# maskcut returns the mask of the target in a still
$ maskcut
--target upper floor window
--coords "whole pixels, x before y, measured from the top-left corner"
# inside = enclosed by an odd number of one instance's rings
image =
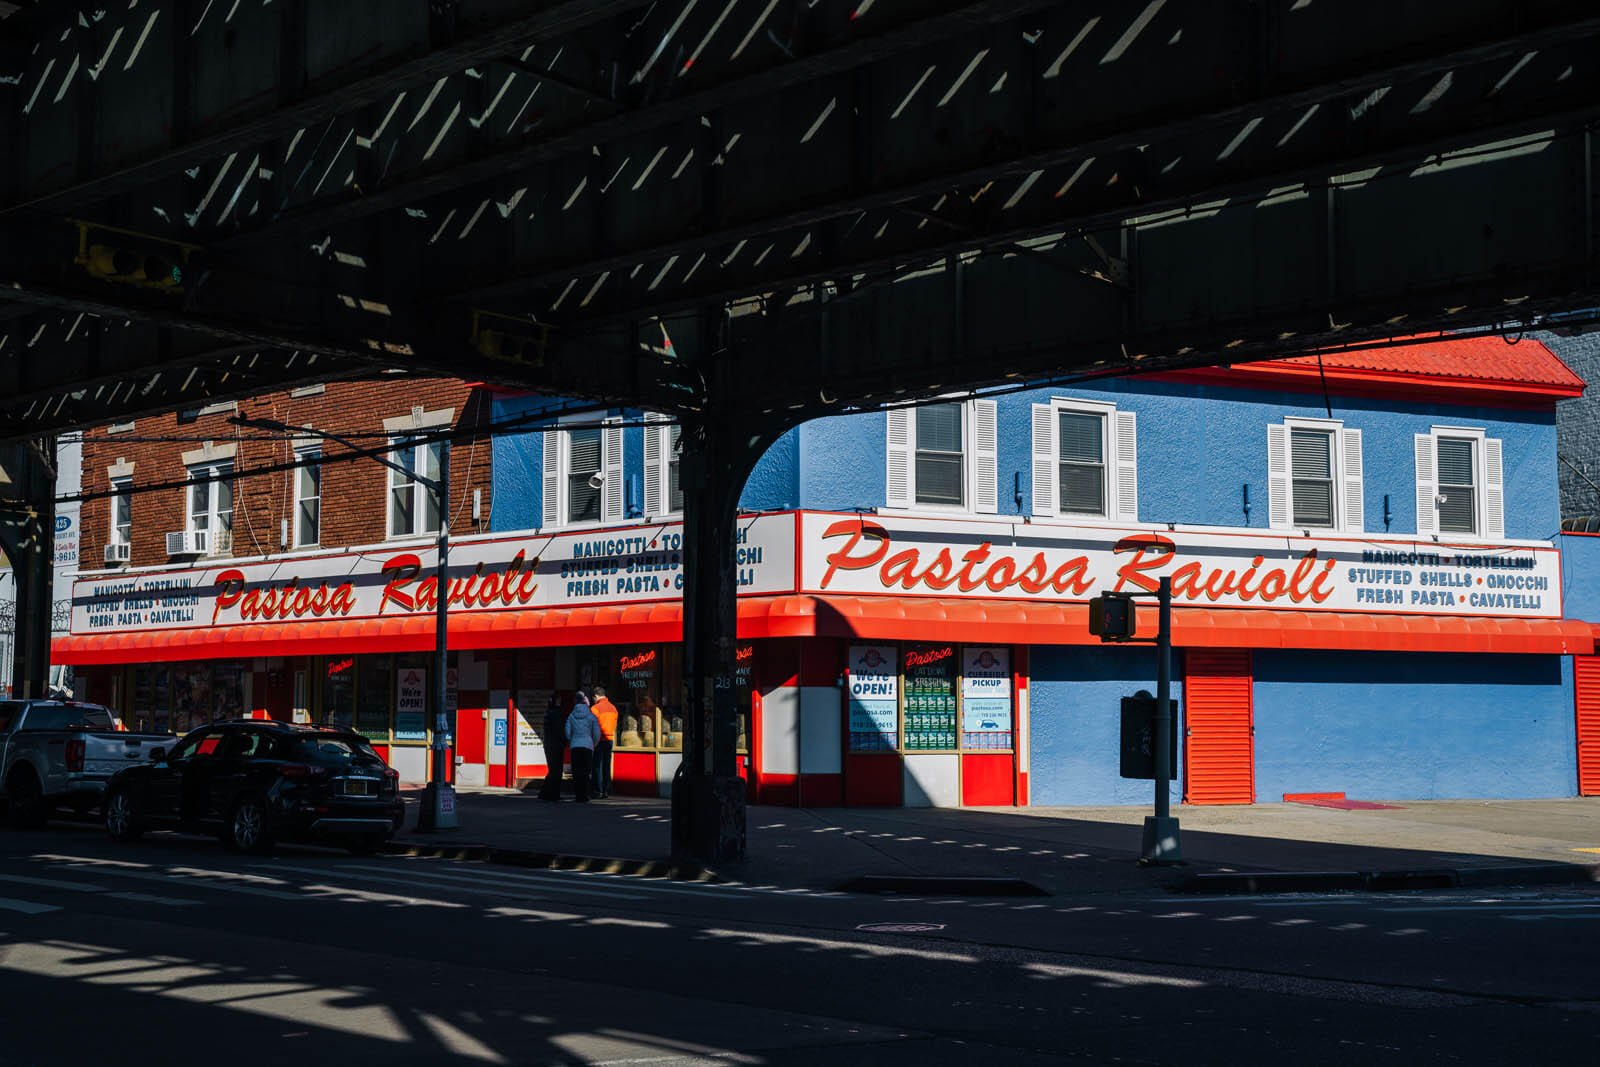
[[[994,400],[979,399],[962,402],[946,402],[887,411],[887,439],[886,506],[893,508],[924,507],[943,510],[967,510],[980,513],[997,512],[997,408]]]
[[[440,511],[438,499],[432,488],[419,479],[437,480],[440,474],[441,442],[416,443],[406,438],[390,438],[390,459],[405,470],[388,469],[388,537],[397,538],[437,533],[440,527]]]
[[[1286,418],[1283,423],[1268,426],[1269,524],[1272,528],[1360,532],[1364,529],[1362,444],[1360,430],[1345,428],[1340,420],[1301,418]]]
[[[307,464],[298,468],[295,473],[294,540],[295,547],[314,546],[320,544],[320,463],[313,462],[321,458],[321,449],[316,447],[297,450],[296,459]]]
[[[565,523],[598,522],[602,516],[602,491],[604,484],[602,457],[602,432],[598,427],[568,431],[569,452],[566,476],[567,486],[567,508],[563,518]]]
[[[120,545],[130,545],[132,521],[131,514],[131,476],[111,479],[110,487],[113,494],[110,500],[110,543]]]
[[[680,515],[683,509],[683,496],[680,477],[681,425],[664,425],[665,416],[652,413],[646,416],[644,451],[644,493],[646,514],[651,516]]]
[[[1049,403],[1032,405],[1033,511],[1035,515],[1127,521],[1137,520],[1137,426],[1135,414],[1103,402],[1056,398]]]
[[[192,532],[204,535],[204,545],[197,543],[195,550],[213,554],[225,553],[231,550],[231,535],[233,515],[233,464],[228,461],[189,468],[190,483],[188,492],[186,528]]]
[[[1504,537],[1503,441],[1487,437],[1480,428],[1433,427],[1430,433],[1415,435],[1417,529],[1419,534],[1448,534],[1499,539]]]
[[[573,425],[571,429],[553,430],[544,434],[543,485],[543,526],[550,527],[590,523],[622,521],[623,515],[622,428],[618,426]]]

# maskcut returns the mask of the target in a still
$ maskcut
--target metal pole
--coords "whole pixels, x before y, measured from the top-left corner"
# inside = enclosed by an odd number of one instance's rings
[[[1171,713],[1171,578],[1162,577],[1159,588],[1159,621],[1157,639],[1157,686],[1154,736],[1155,814],[1145,819],[1140,863],[1146,864],[1168,864],[1182,861],[1179,821],[1170,814],[1171,749],[1174,726]]]
[[[1172,730],[1170,707],[1171,633],[1171,586],[1169,577],[1161,577],[1159,591],[1159,625],[1157,639],[1158,672],[1156,701],[1155,758],[1156,777],[1155,790],[1155,816],[1164,819],[1170,817],[1170,750]]]
[[[437,547],[435,626],[436,644],[434,691],[435,718],[431,749],[432,777],[425,792],[418,820],[418,830],[452,829],[457,827],[453,788],[448,780],[451,731],[447,707],[447,683],[448,646],[447,627],[449,599],[448,560],[450,513],[450,440],[440,441],[439,474],[432,486],[439,516]]]

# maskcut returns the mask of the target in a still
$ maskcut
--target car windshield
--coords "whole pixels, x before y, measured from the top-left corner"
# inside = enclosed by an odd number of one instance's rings
[[[362,739],[343,736],[329,736],[299,739],[294,745],[294,758],[323,765],[347,765],[360,758],[376,758],[376,752]]]

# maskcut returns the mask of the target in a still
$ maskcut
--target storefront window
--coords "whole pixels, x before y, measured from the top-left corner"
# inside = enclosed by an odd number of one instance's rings
[[[137,666],[133,672],[132,703],[128,720],[129,729],[141,731],[169,732],[171,725],[171,694],[170,669],[164,665]]]
[[[952,645],[908,646],[904,653],[904,746],[907,751],[955,749],[957,744],[956,647]]]
[[[391,699],[390,684],[395,668],[395,658],[389,655],[372,655],[359,657],[357,665],[356,706],[355,729],[369,739],[384,742],[389,741],[389,731]]]
[[[410,742],[426,741],[430,716],[428,711],[433,701],[434,679],[430,672],[433,666],[430,656],[420,654],[399,657],[394,673],[395,714],[394,729],[394,740],[398,742]],[[362,703],[365,708],[366,702],[363,697]]]
[[[211,721],[211,668],[209,664],[180,664],[175,669],[175,686],[174,731],[182,734],[205,725]]]
[[[1010,749],[1012,745],[1012,686],[1009,648],[970,646],[963,650],[962,704],[962,746],[967,749]]]
[[[684,660],[682,645],[676,643],[662,647],[659,687],[651,703],[660,705],[646,709],[639,715],[642,723],[648,714],[659,724],[656,743],[658,748],[664,751],[681,751],[683,745],[684,715],[683,702],[684,685],[683,664]]]
[[[352,656],[327,659],[323,678],[322,720],[326,725],[346,729],[353,725],[355,710],[355,660]]]
[[[849,708],[849,749],[854,752],[893,751],[899,747],[899,673],[897,669],[897,648],[891,645],[852,645],[848,654]]]
[[[625,646],[616,651],[615,688],[607,693],[618,709],[619,715],[616,748],[649,748],[658,746],[661,730],[661,722],[659,706],[662,659],[661,652],[657,647]]]
[[[244,666],[239,663],[219,663],[214,666],[212,689],[212,721],[243,718],[247,716],[244,693]]]

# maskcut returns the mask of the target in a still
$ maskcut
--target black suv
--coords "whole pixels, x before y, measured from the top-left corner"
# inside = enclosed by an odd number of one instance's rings
[[[359,734],[341,730],[266,721],[249,720],[215,723],[193,731],[176,741],[170,751],[153,750],[152,761],[120,770],[107,785],[103,809],[108,833],[118,841],[133,841],[146,829],[165,827],[214,831],[225,842],[241,852],[265,853],[280,839],[336,843],[360,853],[375,851],[403,821],[403,806],[398,793],[398,776]]]

